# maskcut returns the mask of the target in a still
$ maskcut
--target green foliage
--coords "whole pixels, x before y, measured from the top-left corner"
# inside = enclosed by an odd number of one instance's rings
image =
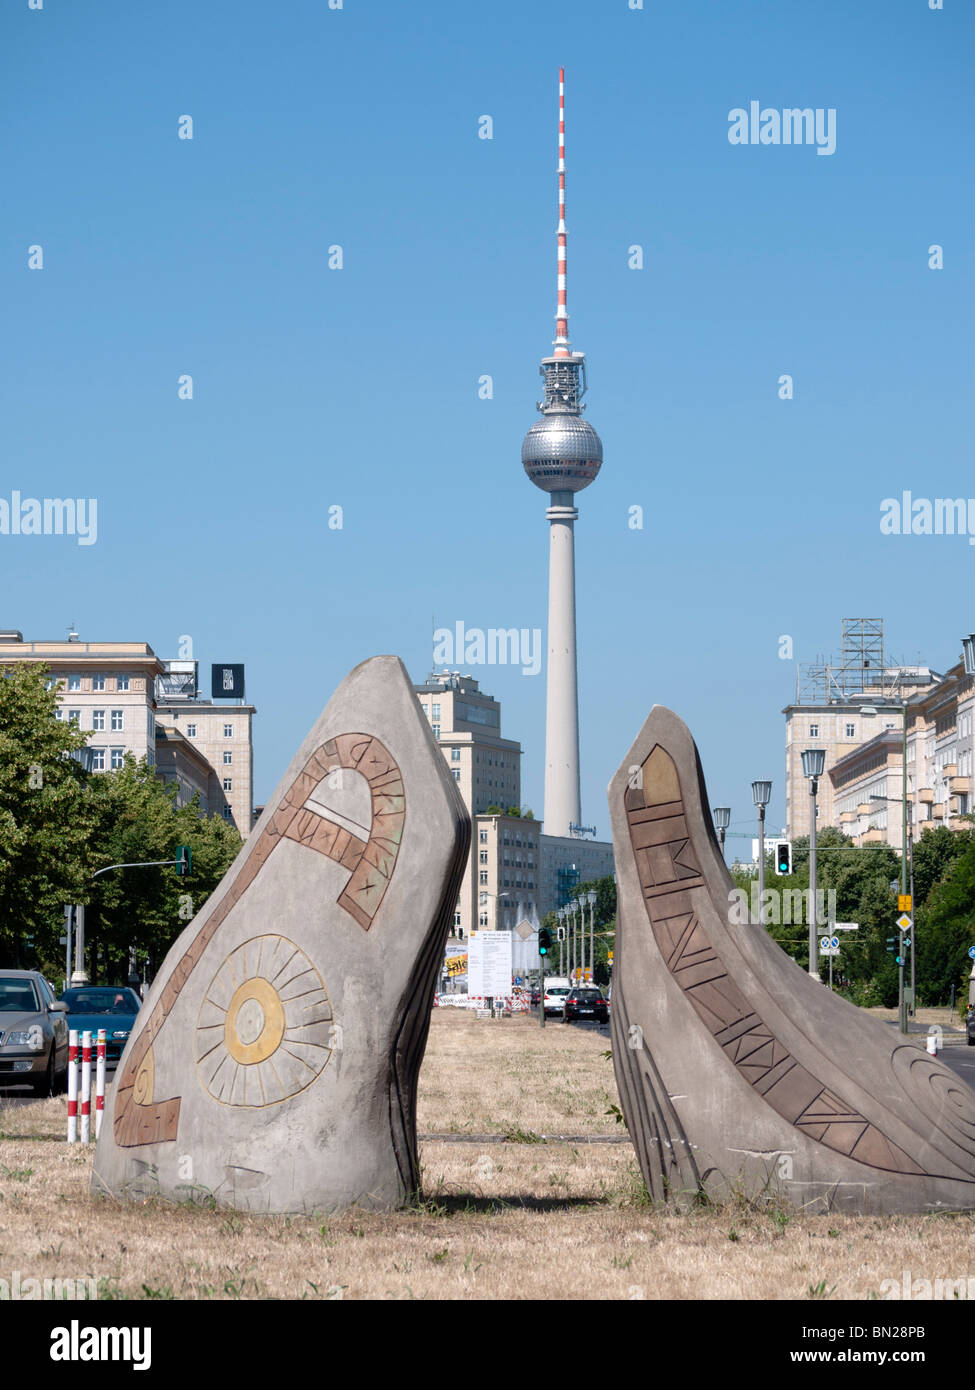
[[[242,844],[237,830],[218,816],[201,819],[197,803],[178,808],[175,785],[163,783],[146,763],[128,757],[119,771],[87,774],[72,755],[85,746],[87,735],[57,717],[58,692],[47,689],[48,671],[40,664],[22,663],[0,672],[0,964],[41,969],[52,978],[60,978],[64,957],[58,941],[64,929],[64,904],[84,903],[89,973],[118,984],[127,976],[130,945],[148,953],[157,968],[170,944],[200,908],[228,868]],[[178,844],[191,846],[193,874],[181,879],[173,867],[118,870],[91,881],[97,869],[111,864],[174,859]]]
[[[178,808],[176,784],[161,782],[146,764],[129,757],[115,774],[93,776],[89,787],[96,813],[93,843],[97,853],[96,868],[111,864],[175,859],[180,844],[191,848],[193,873],[181,878],[174,867],[156,867],[113,871],[93,881],[86,918],[88,949],[99,952],[105,977],[116,983],[127,975],[129,947],[149,954],[156,968],[175,938],[205,902],[233,860],[242,843],[238,831],[219,816],[200,817],[197,800]]]
[[[48,669],[40,664],[20,663],[0,671],[0,964],[28,967],[40,956],[56,958],[64,921],[63,904],[77,900],[85,880],[92,820],[85,792],[85,777],[79,763],[71,756],[85,745],[86,737],[75,726],[56,718],[58,699],[56,689],[47,690]]]
[[[916,904],[925,904],[934,886],[950,872],[957,859],[973,842],[973,830],[953,831],[944,826],[925,828],[913,846],[914,892]]]
[[[918,1004],[948,1003],[953,983],[957,992],[965,992],[971,964],[967,955],[968,948],[975,943],[975,843],[967,836],[961,852],[954,857],[943,877],[933,885],[923,905],[915,910],[918,990]]]

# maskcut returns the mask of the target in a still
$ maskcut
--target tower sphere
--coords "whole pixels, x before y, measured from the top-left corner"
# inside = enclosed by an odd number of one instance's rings
[[[581,415],[560,412],[545,415],[530,427],[522,444],[522,461],[526,474],[535,485],[545,492],[578,492],[592,483],[600,470],[603,456],[602,443],[593,427]]]

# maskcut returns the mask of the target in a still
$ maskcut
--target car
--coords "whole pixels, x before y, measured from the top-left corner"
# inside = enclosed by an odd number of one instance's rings
[[[570,1022],[578,1019],[593,1020],[604,1024],[608,1022],[609,1014],[607,1003],[600,989],[594,987],[576,988],[566,996],[564,1011],[564,1022]]]
[[[967,1044],[970,1046],[975,1046],[975,1009],[970,1008],[967,1013],[966,1018],[966,1024]]]
[[[0,970],[0,1085],[8,1086],[26,1084],[40,1097],[54,1094],[65,1085],[68,1063],[68,1027],[66,1007],[55,998],[53,991],[40,972],[25,970]]]
[[[106,1063],[114,1065],[120,1060],[141,1005],[138,995],[129,986],[110,986],[87,985],[65,989],[60,998],[67,1007],[68,1028],[80,1032],[91,1031],[94,1045],[98,1029],[106,1030]]]
[[[571,987],[569,980],[563,977],[548,977],[544,982],[543,1008],[546,1016],[563,1013],[565,1000],[570,991]]]

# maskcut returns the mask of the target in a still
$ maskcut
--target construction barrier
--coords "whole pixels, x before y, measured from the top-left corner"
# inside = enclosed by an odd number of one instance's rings
[[[68,1111],[67,1139],[69,1143],[91,1141],[92,1057],[92,1033],[86,1030],[81,1035],[81,1063],[79,1084],[79,1033],[70,1029],[67,1079]],[[98,1029],[97,1034],[97,1052],[95,1074],[95,1139],[99,1133],[103,1111],[106,1080],[106,1029]]]
[[[78,1052],[78,1034],[76,1030],[69,1030],[69,1053],[67,1083],[68,1107],[68,1124],[67,1139],[70,1144],[78,1141],[78,1076],[77,1072]]]

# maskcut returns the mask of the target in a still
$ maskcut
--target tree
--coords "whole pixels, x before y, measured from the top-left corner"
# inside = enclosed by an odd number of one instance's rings
[[[919,1004],[948,1003],[952,985],[963,989],[971,964],[967,955],[968,948],[975,943],[975,843],[969,841],[954,859],[945,875],[930,889],[925,904],[915,912],[916,968]]]
[[[90,789],[96,813],[91,845],[97,868],[113,864],[175,859],[179,844],[190,846],[193,866],[190,877],[180,877],[172,866],[115,870],[91,882],[86,915],[86,939],[93,967],[98,959],[102,967],[89,970],[93,977],[104,972],[112,984],[126,978],[130,948],[138,948],[158,967],[171,944],[204,903],[229,867],[242,843],[238,831],[219,816],[200,817],[197,798],[183,808],[176,805],[177,786],[158,779],[146,763],[127,756],[122,768],[111,774],[92,777]]]
[[[958,858],[973,841],[973,830],[953,831],[944,826],[934,828],[926,827],[915,843],[913,849],[913,860],[915,905],[924,905],[933,887],[947,875]]]
[[[63,905],[79,900],[83,887],[91,821],[82,768],[73,755],[85,746],[86,736],[72,724],[57,718],[58,696],[45,666],[29,662],[0,670],[0,963],[34,964],[37,959],[56,960],[64,924]]]

